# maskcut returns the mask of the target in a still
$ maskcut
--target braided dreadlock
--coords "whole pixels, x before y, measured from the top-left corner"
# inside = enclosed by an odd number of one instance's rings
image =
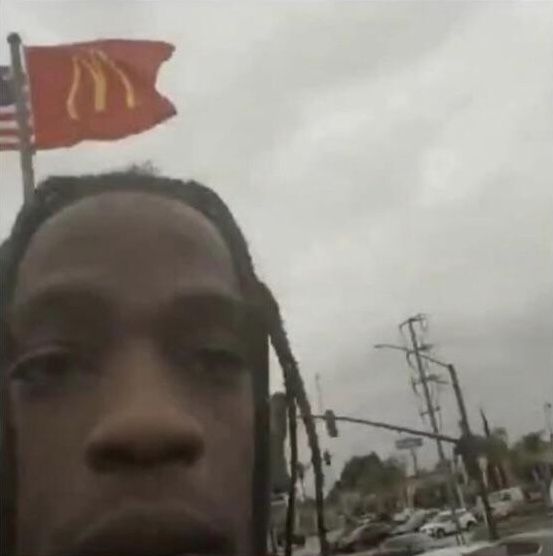
[[[286,556],[291,555],[298,462],[297,433],[297,409],[305,425],[314,467],[318,530],[322,556],[328,556],[323,508],[323,480],[321,454],[315,426],[302,378],[285,331],[278,304],[270,290],[257,277],[247,243],[231,212],[218,195],[208,188],[196,182],[185,182],[133,170],[132,171],[77,177],[51,177],[41,183],[35,191],[33,198],[21,209],[10,236],[0,247],[0,370],[4,368],[9,352],[9,340],[5,319],[14,289],[18,267],[34,234],[46,220],[64,208],[85,198],[105,192],[128,190],[165,196],[185,204],[197,210],[215,225],[229,248],[243,291],[266,324],[271,342],[283,371],[288,408],[291,450],[291,480],[287,518]],[[268,527],[268,484],[269,480],[268,435],[268,376],[257,377],[256,396],[256,464],[253,481],[253,502],[255,509],[254,544],[256,554],[264,554],[266,549],[266,535]],[[2,493],[0,508],[0,530],[3,548],[10,554],[15,546],[15,472],[16,466],[14,445],[15,433],[10,424],[6,381],[2,379],[2,433],[0,437],[0,486]]]

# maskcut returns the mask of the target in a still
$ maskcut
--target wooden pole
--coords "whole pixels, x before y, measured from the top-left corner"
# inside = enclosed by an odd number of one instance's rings
[[[10,47],[11,59],[11,65],[13,76],[14,93],[16,104],[16,116],[18,128],[20,160],[21,166],[23,186],[23,195],[25,203],[29,202],[33,197],[35,185],[34,180],[32,134],[30,122],[30,115],[27,100],[25,81],[26,81],[21,56],[21,38],[17,33],[13,33],[8,36],[8,42]]]

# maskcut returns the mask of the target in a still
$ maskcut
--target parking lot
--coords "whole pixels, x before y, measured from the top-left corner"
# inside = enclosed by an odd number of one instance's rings
[[[501,538],[505,538],[514,535],[536,531],[549,530],[553,528],[553,518],[544,511],[543,508],[536,507],[524,515],[513,516],[498,523],[498,531]],[[467,548],[480,546],[489,539],[485,526],[480,526],[469,533],[464,533],[464,540]],[[307,539],[305,547],[294,551],[294,556],[318,556],[319,552],[318,547],[318,542],[316,537],[311,537]],[[436,539],[434,548],[437,549],[456,546],[458,544],[455,536],[448,536],[442,539]],[[353,553],[352,556],[370,556],[372,551],[370,550]]]

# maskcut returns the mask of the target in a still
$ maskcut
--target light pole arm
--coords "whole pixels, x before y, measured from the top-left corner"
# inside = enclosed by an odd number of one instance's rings
[[[374,347],[376,349],[391,349],[403,352],[409,357],[414,354],[413,350],[400,346],[392,344],[388,344],[375,344]],[[431,356],[419,352],[419,356],[424,359],[432,363],[442,367],[448,369],[450,365],[435,358]]]

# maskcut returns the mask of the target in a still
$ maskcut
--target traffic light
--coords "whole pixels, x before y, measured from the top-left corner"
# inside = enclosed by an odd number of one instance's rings
[[[325,465],[330,467],[332,463],[332,458],[331,454],[327,451],[326,450],[323,454],[323,458]]]
[[[324,415],[327,432],[330,438],[337,438],[339,435],[336,423],[336,416],[332,410],[327,410]]]

